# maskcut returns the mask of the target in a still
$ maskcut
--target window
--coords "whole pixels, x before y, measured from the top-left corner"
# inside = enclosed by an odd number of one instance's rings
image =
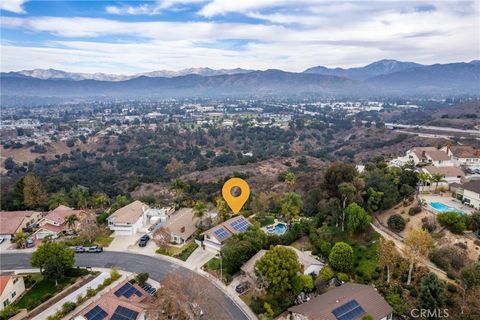
[[[13,292],[12,292],[11,296],[13,299],[16,295],[16,291],[15,291]]]
[[[14,278],[13,283],[14,284],[18,282],[18,278]]]
[[[9,300],[7,299],[3,302],[3,306],[5,307],[9,305]]]

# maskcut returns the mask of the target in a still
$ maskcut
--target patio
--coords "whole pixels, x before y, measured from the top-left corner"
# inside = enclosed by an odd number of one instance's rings
[[[466,214],[471,214],[475,210],[461,203],[461,201],[450,196],[450,194],[446,194],[445,196],[430,194],[422,194],[418,196],[427,203],[425,209],[435,214],[439,214],[439,211],[435,210],[428,205],[435,202],[441,203],[447,206],[463,212]]]

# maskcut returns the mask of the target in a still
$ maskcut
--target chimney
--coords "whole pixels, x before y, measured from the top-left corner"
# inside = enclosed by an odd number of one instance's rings
[[[181,233],[184,233],[185,231],[185,226],[182,226],[180,230]]]

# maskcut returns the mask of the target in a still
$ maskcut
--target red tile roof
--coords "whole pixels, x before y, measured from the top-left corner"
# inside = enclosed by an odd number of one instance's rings
[[[8,283],[12,277],[12,273],[7,273],[5,274],[1,274],[0,277],[0,295],[4,293],[3,292],[5,289]]]
[[[13,234],[18,231],[24,219],[31,217],[34,213],[34,211],[0,211],[0,234],[4,235],[8,235]]]

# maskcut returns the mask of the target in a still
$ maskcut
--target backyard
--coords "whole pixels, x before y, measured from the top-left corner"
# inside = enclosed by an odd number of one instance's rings
[[[55,285],[55,281],[45,279],[40,273],[29,275],[26,281],[26,285],[30,284],[31,286],[23,297],[16,303],[16,307],[20,309],[25,308],[29,310],[33,309],[37,306],[46,301],[52,297],[74,281],[74,278],[64,278],[58,281],[58,286]]]

